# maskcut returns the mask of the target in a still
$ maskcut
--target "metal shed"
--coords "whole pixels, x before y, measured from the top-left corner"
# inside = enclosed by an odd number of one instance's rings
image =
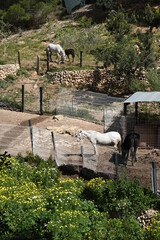
[[[83,7],[85,4],[85,0],[64,0],[68,15],[69,14],[70,14],[74,8],[78,6]]]
[[[152,91],[154,92],[137,92],[132,95],[123,102],[124,104],[124,115],[126,118],[126,133],[130,130],[129,126],[131,126],[132,130],[141,134],[142,137],[141,140],[142,145],[146,146],[157,147],[159,148],[160,146],[160,121],[155,121],[152,119],[151,118],[150,122],[142,122],[142,120],[138,115],[138,104],[143,103],[160,103],[160,92],[156,91]],[[127,116],[128,112],[127,105],[134,103],[134,120],[132,123],[132,117]]]
[[[132,95],[127,99],[124,102],[124,115],[127,115],[127,105],[131,103],[135,103],[135,116],[137,117],[138,106],[138,102],[160,102],[160,92],[156,91],[152,92],[137,92]]]

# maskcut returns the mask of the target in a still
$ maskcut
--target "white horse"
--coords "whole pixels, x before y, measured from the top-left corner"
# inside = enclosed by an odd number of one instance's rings
[[[52,61],[52,60],[51,56],[53,52],[55,52],[57,56],[58,62],[58,63],[60,62],[59,55],[61,55],[63,64],[65,61],[65,52],[62,47],[58,44],[56,44],[50,43],[46,48],[47,59],[49,57],[50,57],[50,61]]]
[[[120,154],[121,146],[121,136],[118,132],[114,131],[109,132],[105,133],[101,133],[96,131],[89,130],[87,131],[81,130],[83,131],[79,131],[77,135],[77,141],[80,141],[82,137],[83,136],[87,137],[93,146],[94,150],[94,154],[95,154],[99,153],[97,151],[96,143],[107,145],[114,144],[114,147],[116,151],[118,147],[118,149]]]

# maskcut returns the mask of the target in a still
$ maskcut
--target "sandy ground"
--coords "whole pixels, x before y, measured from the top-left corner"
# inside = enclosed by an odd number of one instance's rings
[[[11,124],[19,126],[28,126],[29,120],[31,120],[32,126],[35,126],[39,129],[44,129],[48,131],[54,130],[56,137],[56,141],[60,164],[65,164],[69,163],[73,165],[78,165],[82,167],[87,167],[98,172],[105,173],[109,175],[116,173],[115,162],[115,153],[112,147],[101,146],[97,146],[99,154],[97,156],[93,154],[93,149],[89,141],[86,139],[83,140],[84,154],[84,165],[82,164],[81,149],[80,143],[76,142],[75,132],[69,131],[71,129],[77,131],[77,129],[95,130],[103,133],[103,126],[96,124],[77,119],[70,118],[61,116],[50,116],[25,113],[11,111],[5,110],[0,110],[0,124]],[[160,179],[159,176],[160,162],[159,164],[160,153],[159,149],[138,149],[137,156],[138,160],[135,166],[133,167],[129,158],[127,167],[123,166],[123,161],[120,155],[117,153],[119,163],[118,168],[119,172],[119,176],[127,175],[131,178],[138,178],[142,184],[146,186],[151,188],[152,184],[152,162],[155,161],[156,162],[157,170],[158,184]],[[64,132],[65,128],[68,132]],[[59,131],[61,128],[62,132]]]

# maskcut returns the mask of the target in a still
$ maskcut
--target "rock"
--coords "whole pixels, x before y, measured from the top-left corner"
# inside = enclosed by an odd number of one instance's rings
[[[54,117],[53,115],[53,120],[58,120],[59,121],[63,120],[64,116],[62,115],[55,115]]]

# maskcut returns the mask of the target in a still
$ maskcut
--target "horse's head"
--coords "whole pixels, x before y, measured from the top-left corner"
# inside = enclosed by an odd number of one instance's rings
[[[62,63],[64,63],[66,59],[66,56],[64,50],[63,49],[61,50],[62,56]]]
[[[78,143],[81,139],[82,135],[82,131],[80,131],[82,130],[78,131],[77,136],[76,134],[77,138]]]

